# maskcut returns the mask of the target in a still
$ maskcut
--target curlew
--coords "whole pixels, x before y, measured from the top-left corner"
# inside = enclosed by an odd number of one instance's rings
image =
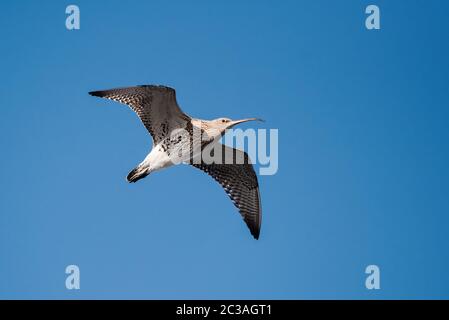
[[[127,182],[136,182],[153,172],[166,168],[179,163],[186,163],[205,172],[217,181],[223,188],[239,211],[254,238],[259,239],[261,224],[261,204],[257,176],[246,152],[218,143],[219,138],[224,135],[226,130],[240,123],[261,119],[253,118],[235,120],[220,118],[213,120],[204,120],[190,117],[183,112],[177,104],[175,90],[169,87],[152,85],[131,87],[89,92],[90,95],[116,101],[127,105],[137,114],[141,121],[152,137],[153,146],[150,152],[143,161],[128,174]],[[206,150],[211,150],[210,155],[218,154],[214,161],[205,161],[202,156]]]

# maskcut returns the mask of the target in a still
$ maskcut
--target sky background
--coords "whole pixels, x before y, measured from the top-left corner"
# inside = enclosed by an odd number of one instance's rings
[[[140,299],[197,298],[345,299],[414,298],[449,298],[449,82],[449,1],[164,1],[129,1],[3,1],[0,7],[0,178],[0,298],[136,298]],[[265,124],[251,123],[240,128],[279,128],[279,169],[276,175],[259,177],[263,211],[263,222],[260,240],[255,242],[222,188],[203,172],[182,165],[158,172],[135,184],[126,184],[125,177],[151,149],[151,141],[140,121],[126,106],[88,96],[88,91],[140,84],[163,84],[176,88],[179,105],[189,114],[203,119],[260,117],[266,120]],[[381,8],[381,31],[368,31],[365,27],[365,6],[375,3]],[[370,291],[365,288],[365,267],[373,263],[381,267],[381,290]],[[81,30],[69,31],[65,28],[65,6],[74,3],[81,9]],[[65,289],[65,268],[74,263],[81,269],[81,290]]]

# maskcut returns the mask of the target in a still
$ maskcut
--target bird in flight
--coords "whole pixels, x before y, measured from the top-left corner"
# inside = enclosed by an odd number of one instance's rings
[[[220,118],[213,120],[205,120],[192,118],[184,113],[177,104],[175,90],[166,86],[147,85],[89,92],[93,96],[109,99],[127,105],[137,114],[141,121],[152,137],[153,141],[153,148],[143,161],[127,175],[127,182],[136,182],[153,172],[166,168],[179,163],[186,163],[208,174],[220,184],[238,209],[254,238],[259,239],[261,224],[261,204],[257,176],[246,152],[225,145],[218,142],[219,138],[224,135],[226,130],[240,123],[261,119],[253,118],[235,120]],[[209,154],[209,158],[205,160],[205,154]]]

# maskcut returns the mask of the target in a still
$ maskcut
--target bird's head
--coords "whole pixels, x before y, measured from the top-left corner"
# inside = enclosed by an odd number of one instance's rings
[[[263,121],[262,119],[256,118],[250,118],[238,120],[232,120],[228,118],[217,118],[219,119],[212,120],[214,127],[222,129],[224,132],[224,130],[229,129],[238,124],[251,121]]]
[[[224,134],[227,129],[229,129],[238,124],[251,121],[263,121],[262,119],[256,118],[250,118],[238,120],[232,120],[228,118],[218,118],[208,122],[209,132],[210,132],[212,136],[219,136]]]

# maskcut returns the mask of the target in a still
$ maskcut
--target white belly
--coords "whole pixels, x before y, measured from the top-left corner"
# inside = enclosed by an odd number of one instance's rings
[[[174,165],[167,153],[166,153],[160,145],[156,145],[147,156],[143,162],[141,163],[144,165],[149,167],[151,172],[160,170],[171,166]]]

